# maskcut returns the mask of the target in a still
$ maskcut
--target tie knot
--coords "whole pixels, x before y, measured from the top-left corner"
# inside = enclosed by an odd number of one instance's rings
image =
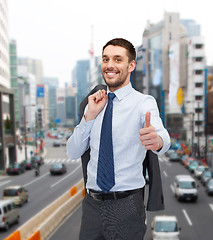
[[[108,100],[111,101],[117,96],[113,93],[108,93]]]

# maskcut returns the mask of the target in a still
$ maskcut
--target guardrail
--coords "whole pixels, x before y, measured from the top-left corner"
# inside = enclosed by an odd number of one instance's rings
[[[59,223],[67,216],[71,213],[82,200],[85,194],[84,189],[84,183],[82,179],[78,183],[48,206],[42,210],[19,228],[16,231],[3,240],[46,240],[47,238],[52,232]]]

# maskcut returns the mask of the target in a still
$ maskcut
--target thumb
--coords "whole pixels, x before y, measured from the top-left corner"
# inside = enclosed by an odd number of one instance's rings
[[[145,119],[145,124],[144,128],[147,128],[151,126],[150,121],[151,117],[151,113],[150,112],[146,112]]]

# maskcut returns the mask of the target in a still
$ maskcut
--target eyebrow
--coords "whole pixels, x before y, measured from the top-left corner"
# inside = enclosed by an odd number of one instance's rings
[[[122,56],[120,55],[114,55],[113,58],[122,58]],[[102,58],[109,57],[107,55],[103,55]]]

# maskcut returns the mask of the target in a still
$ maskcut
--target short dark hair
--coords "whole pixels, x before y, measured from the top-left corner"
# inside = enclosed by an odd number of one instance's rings
[[[136,58],[136,53],[135,48],[132,43],[125,39],[121,38],[117,38],[113,39],[109,41],[105,44],[103,48],[102,53],[103,54],[105,48],[110,45],[123,47],[124,48],[127,50],[127,54],[129,58],[129,62],[130,62]]]

